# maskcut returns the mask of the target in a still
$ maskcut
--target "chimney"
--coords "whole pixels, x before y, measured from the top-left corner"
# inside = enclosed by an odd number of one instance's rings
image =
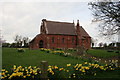
[[[79,26],[79,20],[77,20],[77,26]]]

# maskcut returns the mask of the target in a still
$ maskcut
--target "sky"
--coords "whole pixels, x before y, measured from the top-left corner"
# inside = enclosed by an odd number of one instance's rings
[[[43,19],[45,19],[53,21],[70,22],[72,23],[74,19],[75,24],[76,23],[78,19],[79,21],[81,26],[87,31],[90,36],[94,38],[98,38],[98,33],[97,24],[91,22],[93,18],[91,10],[89,9],[88,2],[54,2],[38,2],[32,1],[28,2],[20,1],[22,2],[11,1],[13,2],[5,1],[7,2],[3,1],[5,2],[0,2],[0,25],[1,29],[0,29],[2,34],[2,38],[6,40],[6,41],[11,43],[15,41],[14,40],[15,35],[20,35],[26,37],[30,37],[28,38],[33,39],[36,35],[40,33],[40,27],[42,18]],[[99,38],[99,42],[104,40],[105,42],[105,39]]]

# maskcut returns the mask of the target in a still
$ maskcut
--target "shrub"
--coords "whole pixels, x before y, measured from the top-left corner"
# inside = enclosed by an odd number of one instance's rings
[[[72,56],[71,53],[64,53],[64,55],[65,57],[70,56]]]
[[[60,48],[56,48],[56,50],[63,50]]]
[[[113,50],[109,50],[106,52],[115,52]]]
[[[18,50],[16,51],[20,52],[24,52],[26,51],[22,48],[18,48]]]
[[[119,51],[114,52],[117,53],[119,53]]]

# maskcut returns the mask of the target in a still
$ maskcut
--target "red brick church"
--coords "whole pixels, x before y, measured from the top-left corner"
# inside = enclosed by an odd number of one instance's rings
[[[30,43],[30,49],[48,48],[76,48],[78,46],[84,46],[84,48],[89,49],[91,45],[91,38],[88,33],[84,30],[82,26],[80,26],[79,21],[78,19],[76,27],[73,21],[73,23],[63,22],[51,21],[44,19],[43,18],[41,25],[40,34],[37,35]]]

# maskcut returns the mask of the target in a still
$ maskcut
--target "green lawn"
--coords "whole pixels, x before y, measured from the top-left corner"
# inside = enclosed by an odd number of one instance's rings
[[[94,49],[90,49],[90,51],[89,49],[87,53],[93,56],[103,58],[108,58],[116,56],[120,56],[120,53],[115,53],[115,51],[113,52],[107,52],[107,50],[102,50]]]
[[[27,66],[40,66],[40,62],[44,60],[49,62],[47,63],[50,65],[56,65],[60,67],[65,67],[67,63],[68,64],[69,63],[74,64],[78,63],[82,63],[85,61],[82,59],[83,60],[79,59],[80,60],[69,57],[64,57],[62,56],[49,53],[46,53],[39,50],[32,50],[26,49],[25,52],[21,53],[16,51],[18,50],[14,48],[3,48],[2,51],[3,51],[2,56],[2,68],[4,68],[9,71],[12,71],[9,69],[13,67],[13,65],[21,66],[20,65],[25,67],[25,66],[29,67]],[[88,50],[89,54],[93,55],[102,56],[108,56],[106,57],[110,56],[117,55],[119,54],[111,53],[103,53],[106,51],[98,50],[89,50],[89,52]],[[113,72],[108,73],[110,72],[105,72],[101,74],[101,73],[96,76],[97,77],[101,77],[118,78],[120,73],[120,71],[111,71]]]
[[[16,51],[18,50],[14,48],[3,48],[2,59],[2,67],[6,69],[8,69],[12,67],[13,67],[13,65],[29,66],[39,66],[41,61],[46,60],[44,61],[48,61],[48,64],[51,65],[57,65],[61,67],[67,66],[65,65],[68,63],[74,64],[78,63],[82,63],[84,61],[75,59],[72,58],[69,58],[53,54],[43,52],[39,50],[32,50],[26,49],[25,52],[21,53]]]

